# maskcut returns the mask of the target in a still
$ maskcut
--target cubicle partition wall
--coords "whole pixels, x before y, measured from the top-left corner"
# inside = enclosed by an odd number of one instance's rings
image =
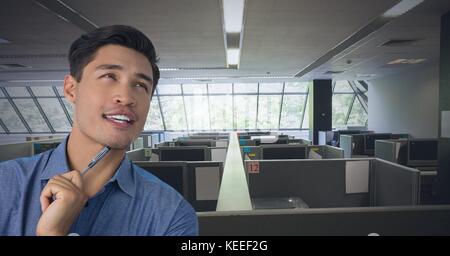
[[[21,143],[7,144],[0,145],[0,161],[5,161],[17,158],[23,157],[27,157],[33,155],[33,142],[25,142]]]
[[[205,146],[177,146],[173,147],[158,147],[159,153],[159,160],[162,161],[211,161],[211,151],[209,147]]]
[[[361,154],[369,156],[374,156],[375,148],[375,141],[378,140],[384,140],[393,138],[391,133],[374,133],[372,134],[364,134],[364,146],[363,153]]]
[[[212,147],[209,149],[211,153],[211,161],[214,161],[225,162],[227,150],[227,147]]]
[[[262,160],[258,161],[246,161],[246,167],[248,175],[248,185],[251,199],[260,198],[271,198],[278,199],[289,198],[300,199],[311,208],[342,207],[354,207],[369,206],[370,202],[369,190],[368,186],[369,182],[369,164],[370,160],[359,161],[345,160]]]
[[[188,193],[187,198],[197,212],[206,211],[215,211],[217,206],[218,199],[223,172],[224,164],[223,162],[187,162],[188,182]]]
[[[333,146],[325,145],[324,147],[323,145],[324,151],[324,157],[322,158],[329,159],[344,158],[344,150],[340,148],[338,148]]]
[[[407,159],[407,140],[392,139],[390,140],[379,140],[375,141],[375,157],[391,162],[396,163],[403,165],[406,165]]]
[[[367,236],[373,233],[381,236],[428,235],[450,235],[450,205],[435,205],[433,206],[403,206],[381,207],[336,208],[314,209],[263,210],[257,211],[204,212],[198,213],[199,225],[199,235],[204,236],[276,236],[280,235],[297,236]]]
[[[223,172],[223,162],[197,162],[175,161],[159,162],[137,161],[134,163],[151,173],[172,187],[185,197],[191,204],[197,212],[202,211],[215,211],[217,203],[221,179]]]
[[[344,150],[342,149],[327,145],[309,145],[307,149],[308,155],[307,159],[329,159],[344,158]]]
[[[350,207],[405,205],[415,205],[419,203],[420,189],[420,172],[416,170],[374,158],[362,158],[358,159],[308,160],[273,160],[245,161],[248,178],[249,193],[251,198],[273,198],[275,203],[276,199],[291,198],[298,199],[306,204],[310,208]]]
[[[385,206],[408,205],[418,205],[420,202],[420,172],[418,170],[393,163],[380,159],[374,159],[372,162],[372,170],[370,179],[371,183],[371,206]]]
[[[175,142],[175,146],[200,146],[215,147],[216,145],[216,141],[212,139],[179,139]]]
[[[4,161],[18,158],[22,157],[26,157],[42,153],[46,151],[57,147],[61,143],[64,138],[51,138],[53,139],[40,140],[30,141],[19,143],[6,144],[0,145],[0,161]]]
[[[260,146],[261,154],[261,159],[306,159],[307,157],[307,145],[295,144],[270,144],[268,145],[262,145]]]
[[[132,161],[145,161],[145,153],[143,148],[139,148],[141,149],[136,149],[128,151],[126,153],[127,158]]]
[[[362,134],[358,134],[354,135],[340,135],[340,146],[338,146],[344,150],[344,156],[345,158],[362,157],[368,157],[364,155],[364,135]]]

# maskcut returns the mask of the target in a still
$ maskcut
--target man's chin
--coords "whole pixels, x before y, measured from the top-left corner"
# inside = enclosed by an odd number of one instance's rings
[[[108,146],[112,149],[117,150],[124,150],[128,149],[132,141],[131,139],[127,138],[115,138],[111,137],[101,141],[102,144],[106,146]]]

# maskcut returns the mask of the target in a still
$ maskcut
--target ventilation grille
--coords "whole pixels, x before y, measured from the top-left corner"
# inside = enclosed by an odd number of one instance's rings
[[[340,74],[346,71],[328,71],[323,74]]]
[[[391,39],[386,42],[378,46],[383,47],[393,47],[408,46],[413,44],[419,41],[419,39]]]
[[[31,68],[28,66],[23,65],[16,63],[3,63],[5,64],[0,64],[0,69],[16,69],[21,68],[19,69],[26,68]]]

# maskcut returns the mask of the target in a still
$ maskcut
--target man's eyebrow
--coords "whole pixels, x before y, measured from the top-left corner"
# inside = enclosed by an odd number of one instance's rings
[[[142,73],[136,73],[135,72],[136,76],[149,82],[153,82],[153,79],[149,76]]]
[[[104,65],[100,65],[95,68],[95,70],[100,70],[111,69],[122,70],[124,69],[123,66],[115,64],[102,64]]]
[[[124,68],[123,66],[115,64],[104,64],[96,67],[96,70],[106,70],[110,69],[117,70],[123,70]],[[135,74],[138,78],[143,79],[149,82],[153,82],[153,79],[149,76],[145,74],[141,73],[135,73]]]

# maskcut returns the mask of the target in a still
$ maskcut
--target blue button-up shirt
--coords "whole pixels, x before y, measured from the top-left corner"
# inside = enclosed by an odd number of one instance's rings
[[[115,175],[100,192],[90,199],[72,226],[70,232],[83,235],[198,235],[198,223],[196,213],[188,202],[174,189],[143,169],[131,163],[126,156],[122,161]],[[0,235],[36,235],[36,227],[42,213],[39,198],[42,190],[51,177],[69,171],[66,150],[67,138],[56,148],[31,157],[21,158],[0,163]]]

